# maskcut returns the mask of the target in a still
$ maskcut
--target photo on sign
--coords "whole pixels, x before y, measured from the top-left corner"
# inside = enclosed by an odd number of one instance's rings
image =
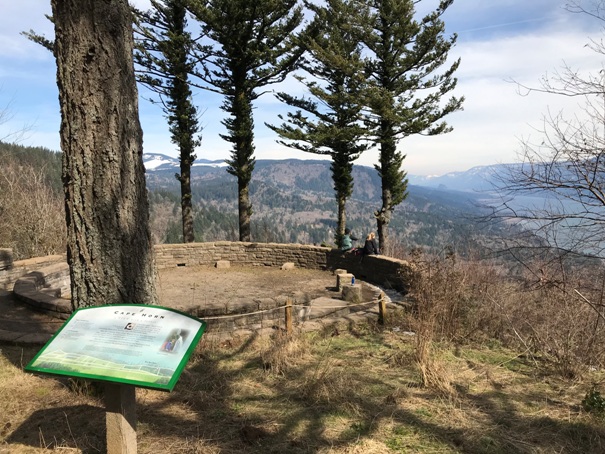
[[[181,350],[183,343],[187,338],[189,334],[188,330],[178,328],[171,331],[164,341],[160,349],[161,350],[166,352],[175,353],[179,352]]]

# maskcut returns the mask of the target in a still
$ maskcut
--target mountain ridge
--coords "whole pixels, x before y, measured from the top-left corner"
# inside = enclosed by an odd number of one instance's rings
[[[408,175],[408,181],[410,185],[427,187],[464,192],[492,192],[495,186],[494,181],[495,176],[517,164],[495,164],[493,165],[476,166],[464,171],[449,172],[443,175]],[[147,171],[177,171],[180,167],[178,158],[174,158],[163,154],[155,153],[144,153],[143,160]],[[329,165],[330,160],[285,158],[287,159],[269,159],[257,160],[257,168],[269,165],[273,165],[299,163],[307,165]],[[228,166],[225,160],[196,159],[192,167],[197,169],[202,167],[220,169]],[[355,164],[354,168],[368,169],[375,172],[374,167]]]
[[[280,160],[257,160],[250,185],[250,195],[253,208],[252,224],[254,241],[263,241],[333,244],[337,209],[329,160],[284,159]],[[447,182],[456,189],[446,188],[442,180],[432,178],[422,182],[425,186],[414,184],[414,177],[410,178],[407,199],[395,208],[389,228],[393,241],[408,247],[427,247],[438,251],[447,245],[456,244],[467,249],[478,242],[482,227],[475,220],[485,215],[485,207],[481,206],[486,196],[477,192],[476,183],[479,179],[468,179],[462,172],[459,180],[449,174]],[[224,161],[197,160],[191,171],[192,200],[199,216],[200,238],[237,239],[237,180],[225,170]],[[353,170],[354,187],[352,195],[347,202],[347,225],[361,238],[376,228],[375,211],[381,208],[381,182],[377,171],[373,167],[354,165]],[[180,197],[180,186],[174,175],[179,171],[177,159],[147,153],[144,160],[151,164],[147,170],[147,184],[150,191],[158,197],[169,194],[174,204]],[[176,220],[165,242],[179,242],[179,224]],[[474,171],[476,176],[482,173]]]

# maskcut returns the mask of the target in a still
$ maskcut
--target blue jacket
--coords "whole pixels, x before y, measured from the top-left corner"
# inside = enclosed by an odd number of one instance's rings
[[[346,251],[352,249],[353,245],[353,244],[352,240],[357,238],[351,238],[350,234],[346,234],[342,237],[341,250]]]

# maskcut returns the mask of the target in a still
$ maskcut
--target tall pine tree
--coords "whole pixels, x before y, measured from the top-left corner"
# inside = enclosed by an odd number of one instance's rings
[[[226,96],[222,109],[231,115],[223,122],[228,132],[220,137],[233,144],[231,156],[227,161],[229,173],[237,177],[238,183],[239,234],[240,241],[251,241],[250,221],[252,210],[249,194],[249,186],[255,164],[254,151],[254,138],[253,103],[262,93],[259,88],[282,81],[295,68],[300,52],[293,39],[293,33],[302,21],[302,11],[295,0],[192,0],[192,12],[199,21],[204,33],[217,44],[207,55],[203,55],[204,64],[199,70],[199,77],[215,91]]]
[[[189,74],[194,71],[195,63],[191,56],[195,45],[190,34],[187,30],[186,8],[187,0],[151,0],[152,9],[146,12],[136,11],[138,19],[135,23],[137,46],[134,58],[140,69],[137,80],[160,96],[160,103],[168,120],[172,142],[179,148],[180,173],[175,175],[181,186],[181,206],[183,243],[194,242],[193,211],[191,188],[191,168],[196,158],[195,148],[201,144],[200,135],[201,128],[198,122],[198,111],[192,101],[192,94],[189,83]]]
[[[381,178],[382,186],[382,207],[375,212],[381,251],[389,252],[388,228],[394,208],[404,200],[407,194],[407,178],[402,166],[405,156],[398,148],[399,139],[415,134],[434,135],[450,132],[451,128],[442,120],[446,115],[461,109],[464,98],[451,97],[444,103],[441,99],[456,87],[457,79],[452,76],[459,66],[459,59],[439,74],[438,70],[446,64],[448,53],[457,40],[456,35],[444,38],[445,25],[441,17],[454,0],[442,0],[437,9],[418,21],[414,19],[416,0],[373,0],[360,4],[370,4],[370,11],[363,21],[365,29],[363,40],[369,51],[367,68],[368,82],[366,123],[373,133],[374,140],[380,151],[379,164],[375,166]]]
[[[362,99],[364,84],[364,63],[362,59],[358,31],[352,24],[351,18],[359,12],[356,2],[345,0],[327,0],[325,7],[305,2],[306,7],[316,14],[313,21],[301,38],[307,54],[300,65],[312,77],[295,76],[298,80],[305,84],[310,94],[310,98],[292,96],[283,92],[276,95],[279,100],[299,110],[287,114],[286,121],[279,126],[267,125],[283,138],[279,143],[307,152],[331,156],[331,169],[338,210],[336,243],[340,247],[346,224],[346,202],[353,190],[352,164],[368,146],[362,139],[365,129],[361,123]]]

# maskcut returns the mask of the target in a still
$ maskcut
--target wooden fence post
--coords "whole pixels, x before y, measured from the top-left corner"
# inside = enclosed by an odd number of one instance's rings
[[[293,305],[292,304],[292,300],[289,298],[287,298],[285,310],[285,322],[286,330],[287,334],[291,334],[293,329],[292,314]]]
[[[379,323],[384,325],[385,321],[386,311],[386,300],[384,292],[380,292],[379,302]]]

